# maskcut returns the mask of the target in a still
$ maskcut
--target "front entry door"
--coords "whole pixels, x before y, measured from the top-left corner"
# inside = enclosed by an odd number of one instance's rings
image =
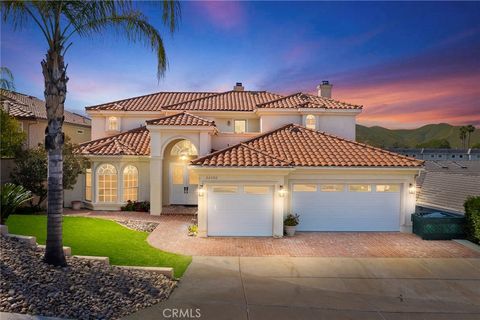
[[[170,204],[193,205],[197,205],[198,201],[197,191],[198,185],[198,176],[189,169],[187,164],[181,163],[172,163],[170,167]]]

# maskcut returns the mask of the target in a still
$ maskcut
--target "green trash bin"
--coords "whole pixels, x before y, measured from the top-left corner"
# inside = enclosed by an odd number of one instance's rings
[[[463,239],[465,238],[465,216],[443,212],[433,212],[424,214],[416,213],[412,214],[411,218],[413,223],[413,233],[421,237],[425,240],[440,240]]]

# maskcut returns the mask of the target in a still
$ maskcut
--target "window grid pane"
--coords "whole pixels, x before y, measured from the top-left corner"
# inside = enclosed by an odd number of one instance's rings
[[[321,187],[321,191],[324,192],[343,192],[344,190],[344,185],[342,184],[322,184]]]
[[[99,202],[116,202],[117,198],[117,172],[114,166],[109,164],[103,164],[98,170],[97,174],[99,182],[99,188],[98,192],[99,196]]]
[[[88,201],[92,201],[92,187],[91,189],[92,184],[91,173],[91,169],[86,169],[85,178],[85,200]]]
[[[246,120],[235,120],[234,123],[234,132],[237,133],[245,133],[246,131]]]
[[[125,167],[124,171],[123,180],[123,201],[127,201],[129,200],[134,201],[138,200],[138,170],[135,166],[130,165],[126,167]]]
[[[316,192],[317,190],[317,185],[315,184],[294,184],[293,187],[293,191],[296,192]]]
[[[371,192],[371,185],[367,184],[352,184],[350,185],[349,186],[349,191],[352,192]]]
[[[376,185],[376,192],[399,192],[400,190],[400,185],[396,184],[386,184],[384,185]]]

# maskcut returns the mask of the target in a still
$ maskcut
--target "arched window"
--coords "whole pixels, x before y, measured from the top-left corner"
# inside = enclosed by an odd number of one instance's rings
[[[107,125],[107,130],[110,131],[119,131],[119,122],[117,117],[112,116],[108,118]]]
[[[114,166],[110,164],[104,164],[99,167],[97,171],[98,189],[98,202],[116,202],[117,198],[117,172]]]
[[[307,128],[315,130],[316,128],[316,119],[314,115],[307,115],[306,118],[306,126]]]
[[[123,201],[126,201],[125,202],[129,200],[134,201],[138,200],[138,170],[135,166],[129,165],[124,168],[123,173]]]
[[[199,155],[195,146],[191,141],[187,140],[182,140],[178,142],[172,147],[171,154],[171,155],[178,156],[194,156]]]

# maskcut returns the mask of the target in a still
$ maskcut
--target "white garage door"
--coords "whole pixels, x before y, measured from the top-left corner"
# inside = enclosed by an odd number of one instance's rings
[[[304,183],[293,183],[291,187],[292,193],[292,211],[300,215],[300,225],[296,228],[300,231],[400,231],[400,184],[373,184],[351,183],[330,183],[326,184]]]
[[[208,205],[207,209],[208,219],[208,236],[272,236],[273,232],[273,186],[237,185],[223,186],[209,186],[207,197]]]

